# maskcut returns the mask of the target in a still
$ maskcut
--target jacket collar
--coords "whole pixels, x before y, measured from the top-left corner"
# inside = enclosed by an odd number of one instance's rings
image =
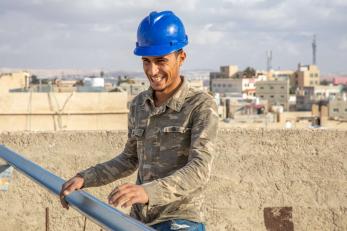
[[[163,106],[166,106],[178,112],[180,111],[184,103],[189,91],[189,84],[187,80],[182,76],[181,75],[182,82],[181,86],[179,88],[174,94],[171,98],[168,99],[166,103],[163,104]],[[144,103],[147,101],[151,101],[150,102],[154,107],[154,97],[153,99],[154,92],[152,88],[151,87],[145,92],[143,104]]]

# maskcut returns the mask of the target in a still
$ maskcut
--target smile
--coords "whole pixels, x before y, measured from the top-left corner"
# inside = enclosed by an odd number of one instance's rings
[[[163,80],[165,78],[161,77],[152,77],[151,80],[156,83],[157,82],[159,82]]]

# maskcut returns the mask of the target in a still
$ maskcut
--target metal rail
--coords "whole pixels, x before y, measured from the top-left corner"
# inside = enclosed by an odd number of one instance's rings
[[[103,202],[81,189],[70,194],[66,197],[66,201],[75,209],[107,230],[122,231],[144,231],[142,230],[155,231],[151,228],[123,213]],[[29,160],[28,160],[3,145],[0,145],[0,157],[22,173],[30,178],[56,195],[59,195],[61,187],[65,181],[61,178],[55,175]]]

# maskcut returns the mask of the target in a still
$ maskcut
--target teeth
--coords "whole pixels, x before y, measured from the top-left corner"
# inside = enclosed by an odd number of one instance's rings
[[[151,78],[156,81],[161,81],[163,79],[160,77],[156,77],[158,78]]]

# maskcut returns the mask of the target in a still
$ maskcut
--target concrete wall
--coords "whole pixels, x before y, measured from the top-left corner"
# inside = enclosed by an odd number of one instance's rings
[[[283,106],[285,111],[289,111],[289,80],[287,79],[282,80],[278,79],[279,80],[258,81],[256,84],[256,96],[260,98],[262,100],[267,100],[269,103],[269,107],[273,106],[278,104]]]
[[[207,187],[205,204],[203,208],[207,219],[207,230],[217,231],[226,230],[292,230],[290,224],[294,225],[294,230],[347,230],[347,131],[323,130],[274,130],[233,129],[219,131],[216,150],[218,154],[214,164],[212,177]],[[96,163],[110,159],[121,150],[126,140],[126,132],[64,132],[50,133],[0,133],[0,142],[10,147],[63,178],[68,178],[78,171]],[[10,185],[8,192],[0,192],[0,230],[44,230],[45,206],[50,208],[51,230],[83,230],[83,216],[72,210],[66,211],[61,208],[57,198],[48,193],[15,170],[13,181]],[[105,202],[108,194],[119,182],[105,186],[88,190]],[[276,218],[286,221],[289,225],[280,229],[270,229],[276,226]],[[92,222],[88,221],[86,230],[100,230]],[[121,182],[133,181],[133,176]]]
[[[30,74],[27,72],[15,72],[13,73],[0,73],[0,93],[7,93],[12,89],[20,88],[24,88],[29,86],[29,78]]]
[[[27,130],[31,131],[70,130],[82,130],[127,129],[127,92],[94,92],[82,93],[78,92],[62,93],[52,92],[46,93],[26,92],[20,93],[12,93],[0,94],[0,131],[20,131]]]

